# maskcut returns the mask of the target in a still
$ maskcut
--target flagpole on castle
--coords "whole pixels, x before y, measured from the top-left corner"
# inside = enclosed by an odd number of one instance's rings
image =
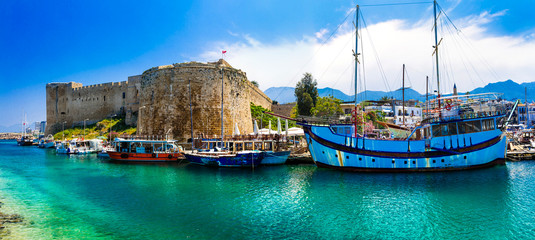
[[[225,59],[223,58],[227,55],[225,55],[227,51],[225,50],[223,50],[222,53],[222,59]]]

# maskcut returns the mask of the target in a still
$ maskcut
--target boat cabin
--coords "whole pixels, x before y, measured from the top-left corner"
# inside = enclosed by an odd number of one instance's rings
[[[160,153],[179,152],[183,152],[183,147],[175,145],[175,141],[158,141],[136,140],[120,140],[115,142],[114,143],[114,147],[116,152],[131,153]]]

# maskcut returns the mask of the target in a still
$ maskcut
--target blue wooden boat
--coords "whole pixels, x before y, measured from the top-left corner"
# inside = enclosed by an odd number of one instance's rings
[[[211,167],[223,167],[246,168],[251,168],[260,165],[264,156],[264,153],[260,151],[241,151],[234,153],[225,150],[221,151],[216,151],[213,150],[209,151],[200,151],[192,153],[186,153],[185,156],[187,160],[191,163]]]
[[[445,120],[430,120],[422,126],[416,128],[413,132],[419,131],[423,134],[419,137],[404,139],[371,139],[364,137],[338,133],[341,129],[350,128],[353,133],[353,125],[318,125],[302,123],[311,156],[318,167],[331,168],[352,171],[377,171],[382,172],[397,171],[435,171],[468,169],[492,166],[505,163],[506,147],[506,137],[496,124],[498,119],[505,116],[499,112],[477,115],[472,118],[467,117]]]
[[[265,151],[265,155],[262,161],[262,165],[278,165],[285,164],[291,152],[292,151]]]
[[[460,170],[487,167],[505,163],[506,152],[506,136],[499,127],[499,120],[504,117],[505,107],[500,100],[499,95],[495,93],[441,97],[440,92],[437,33],[435,28],[435,42],[438,97],[431,101],[433,112],[420,125],[413,129],[408,137],[401,139],[373,139],[357,133],[358,127],[356,120],[351,124],[317,124],[306,122],[297,123],[303,126],[308,147],[316,166],[350,171],[395,172]],[[358,60],[359,53],[355,53],[355,108],[353,117],[359,113],[356,99]],[[359,8],[357,5],[356,18],[356,29],[358,37]],[[435,27],[437,4],[434,0],[435,18]],[[357,36],[355,49],[359,49]]]

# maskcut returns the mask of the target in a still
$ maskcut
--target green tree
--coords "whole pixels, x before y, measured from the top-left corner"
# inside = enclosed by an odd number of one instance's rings
[[[341,105],[341,100],[337,99],[332,96],[328,96],[326,97],[319,97],[315,106],[315,107],[312,108],[312,112],[314,116],[330,116],[334,115],[343,114],[342,107],[341,109],[340,103]]]
[[[391,98],[385,95],[386,96],[381,97],[380,100],[381,101],[390,101],[391,99]]]
[[[297,99],[297,104],[298,114],[301,115],[310,116],[312,107],[316,106],[316,102],[318,97],[317,82],[310,73],[305,73],[302,79],[297,83],[295,91],[295,95]]]
[[[299,115],[310,116],[312,113],[312,111],[311,111],[314,106],[313,100],[309,94],[307,93],[303,93],[303,94],[300,101],[298,98],[297,108],[298,112]]]

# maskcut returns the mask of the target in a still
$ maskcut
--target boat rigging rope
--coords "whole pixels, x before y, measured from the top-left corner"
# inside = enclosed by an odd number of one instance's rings
[[[301,74],[303,70],[316,56],[322,48],[326,45],[327,41],[331,39],[334,35],[341,27],[347,20],[348,17],[352,15],[355,10],[353,8],[352,10],[348,12],[343,21],[336,27],[334,31],[332,31],[328,38],[325,39],[320,46],[309,59],[306,63],[302,65],[302,66],[290,80],[289,82],[294,83],[295,83],[296,77]],[[274,98],[272,99],[278,99],[278,98],[283,92],[284,91],[280,91],[278,95]]]
[[[360,14],[364,25],[364,29],[366,29],[366,34],[367,32],[368,39],[372,48],[379,71],[380,74],[387,91],[390,92],[392,92],[390,87],[389,84],[388,79],[385,74],[384,69],[380,60],[378,52],[375,47],[372,40],[371,34],[368,30],[367,24],[363,15],[362,12]]]
[[[389,6],[404,5],[408,5],[425,4],[431,4],[434,2],[403,2],[399,3],[389,3],[379,4],[361,5],[358,6],[362,7],[368,7],[385,6]]]

